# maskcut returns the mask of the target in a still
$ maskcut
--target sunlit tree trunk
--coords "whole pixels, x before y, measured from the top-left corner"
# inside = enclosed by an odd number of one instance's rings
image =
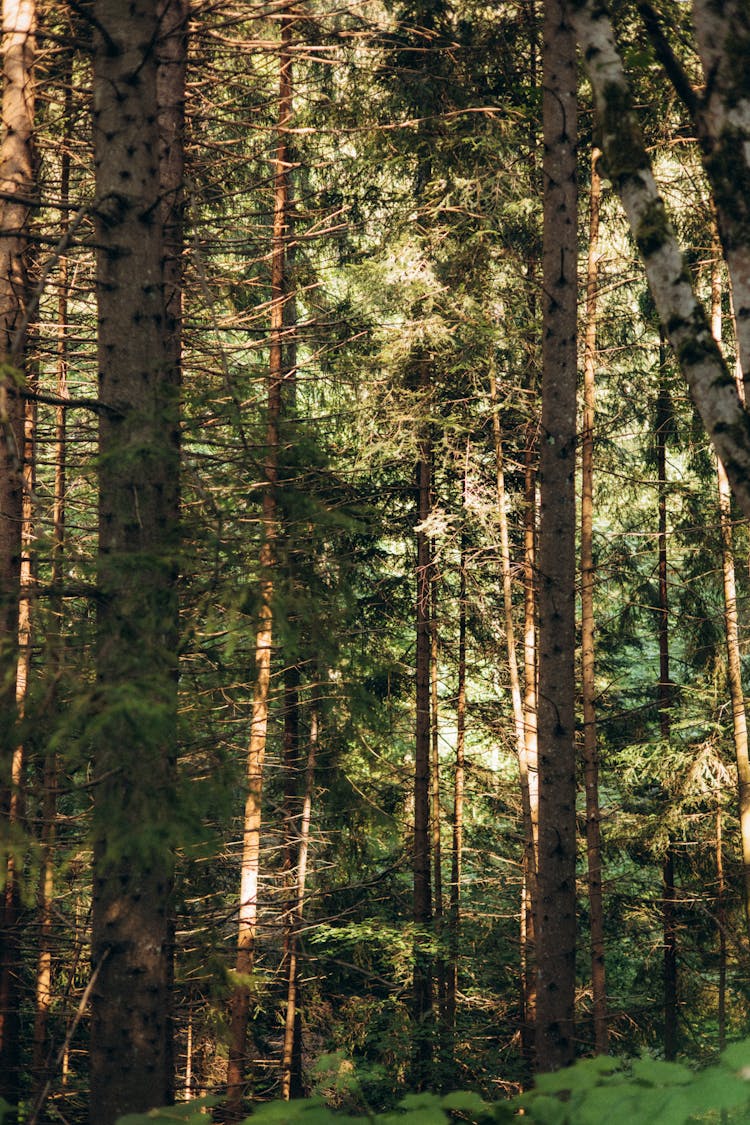
[[[586,815],[587,871],[589,900],[591,969],[595,1051],[606,1054],[608,1049],[604,936],[604,919],[602,895],[602,862],[599,797],[599,760],[596,724],[595,641],[594,599],[595,569],[593,556],[595,381],[597,346],[597,290],[598,284],[600,179],[596,165],[601,153],[594,147],[591,162],[590,218],[587,278],[583,397],[583,425],[581,441],[582,480],[581,499],[581,621],[583,733]]]
[[[19,626],[22,633],[22,645],[26,645],[28,600],[19,615],[22,556],[22,528],[30,513],[24,510],[23,465],[26,441],[26,413],[18,391],[16,375],[4,374],[0,387],[0,771],[0,815],[10,848],[3,880],[0,964],[0,1093],[14,1106],[18,1101],[20,1076],[19,1031],[19,902],[14,850],[18,845],[22,807],[22,750],[15,737],[17,687],[23,699],[25,685],[17,675],[26,671],[26,653],[22,648],[19,661]],[[36,10],[34,0],[3,0],[3,80],[2,103],[3,134],[0,144],[0,188],[5,196],[0,215],[0,357],[14,369],[23,368],[25,347],[25,314],[29,288],[27,273],[27,238],[28,202],[34,191],[34,96],[33,75]],[[27,479],[26,506],[30,496]]]
[[[419,446],[417,469],[417,540],[415,612],[416,618],[416,712],[414,790],[413,883],[413,915],[415,926],[413,989],[413,1062],[412,1083],[418,1090],[429,1083],[431,1077],[433,1039],[432,958],[427,947],[429,930],[432,923],[432,905],[430,859],[430,765],[431,743],[430,648],[431,573],[432,567],[430,536],[426,525],[431,510],[431,445],[428,425],[424,424]],[[426,400],[430,388],[428,359],[422,357],[418,362],[419,388]]]
[[[717,460],[718,499],[721,531],[725,631],[727,654],[728,681],[732,710],[733,738],[738,778],[738,795],[745,918],[747,928],[750,935],[750,763],[747,721],[743,686],[733,538],[731,492],[729,482],[721,461]],[[721,287],[720,262],[716,260],[712,274],[712,330],[714,338],[720,346],[722,337]],[[740,394],[745,394],[740,372]]]
[[[465,777],[466,692],[467,591],[466,576],[467,558],[466,535],[462,529],[459,568],[459,625],[457,665],[456,724],[456,738],[452,830],[451,865],[449,896],[449,961],[446,985],[446,1022],[453,1044],[455,1037],[457,993],[458,989],[461,922],[461,878],[463,862],[463,816]],[[465,516],[467,479],[465,467],[462,482],[462,504]]]
[[[287,951],[287,992],[282,1060],[281,1092],[284,1099],[302,1096],[301,1049],[297,1000],[298,990],[298,953],[299,931],[304,921],[304,904],[310,837],[310,832],[316,758],[319,734],[317,705],[313,705],[310,722],[310,730],[305,777],[303,803],[297,831],[298,845],[295,897],[292,913]]]
[[[39,1096],[48,1048],[48,1026],[52,997],[53,922],[57,800],[57,755],[49,749],[44,755],[43,776],[41,855],[38,897],[40,937],[37,963],[36,1000],[33,1039],[32,1071],[35,1081],[35,1097]],[[55,412],[52,559],[52,586],[57,592],[62,585],[65,532],[66,472],[66,407],[57,404]],[[56,369],[55,391],[59,401],[67,398],[68,346],[67,334],[69,267],[67,256],[60,258],[58,274]],[[71,164],[70,155],[73,95],[72,78],[72,52],[69,51],[65,69],[63,116],[64,123],[61,157],[60,199],[65,209],[69,201]],[[64,660],[62,638],[62,600],[56,594],[52,607],[56,633],[53,640],[52,671],[53,681],[49,694],[51,710],[56,709],[57,681]],[[67,211],[63,209],[62,234],[68,229]]]
[[[543,51],[544,200],[542,417],[541,421],[539,569],[539,683],[538,706],[539,740],[539,849],[538,858],[536,1063],[540,1071],[553,1070],[572,1061],[574,1053],[574,1021],[576,922],[575,585],[575,479],[577,343],[577,185],[576,181],[577,97],[575,39],[564,2],[546,0]]]
[[[270,692],[276,558],[279,532],[277,495],[280,423],[282,408],[282,388],[285,376],[284,341],[290,164],[288,148],[289,130],[293,107],[292,80],[292,17],[284,15],[281,21],[281,39],[279,51],[279,100],[274,178],[274,205],[271,262],[271,294],[268,389],[262,513],[262,544],[260,554],[260,606],[255,648],[255,674],[246,780],[247,793],[244,810],[235,987],[230,1002],[229,1051],[227,1074],[227,1101],[229,1120],[239,1119],[249,1063],[247,1052],[247,1028],[251,993],[248,980],[254,969],[258,905],[263,784]]]
[[[533,1020],[535,970],[533,964],[534,930],[534,915],[536,907],[536,848],[537,842],[536,785],[532,797],[529,762],[530,749],[516,648],[516,631],[514,622],[512,577],[501,426],[499,415],[495,371],[491,365],[489,376],[489,383],[495,456],[496,495],[499,530],[506,646],[516,748],[519,770],[523,820],[524,846],[523,850],[521,912],[521,1008],[522,1032],[526,1053],[530,1053],[531,1027]],[[536,759],[533,771],[536,775]]]

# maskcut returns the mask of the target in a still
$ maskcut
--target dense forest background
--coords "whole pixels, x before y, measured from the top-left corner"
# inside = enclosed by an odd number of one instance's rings
[[[706,1064],[749,1029],[750,775],[742,682],[748,659],[748,540],[737,460],[716,461],[685,341],[643,269],[668,240],[652,216],[648,230],[620,206],[647,154],[741,413],[744,388],[735,330],[748,316],[731,257],[747,242],[743,168],[722,165],[711,142],[711,96],[725,95],[739,152],[748,91],[705,73],[710,49],[746,66],[750,36],[743,4],[726,3],[724,38],[701,35],[701,4],[614,0],[611,17],[633,100],[596,113],[564,6],[472,0],[364,0],[339,6],[309,0],[4,0],[0,238],[1,813],[0,1093],[25,1122],[114,1122],[120,1114],[215,1093],[225,1098],[216,1120],[238,1121],[252,1103],[319,1092],[335,1108],[387,1110],[408,1090],[471,1090],[497,1100],[527,1087],[533,1074],[599,1052]],[[644,149],[627,132],[637,115]]]

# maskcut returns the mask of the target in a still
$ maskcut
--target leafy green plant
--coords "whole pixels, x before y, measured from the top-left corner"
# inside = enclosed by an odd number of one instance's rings
[[[580,1061],[566,1070],[538,1076],[533,1089],[510,1100],[491,1103],[471,1092],[456,1092],[443,1096],[427,1092],[406,1095],[394,1110],[383,1113],[344,1114],[331,1109],[321,1097],[266,1103],[258,1106],[243,1125],[342,1125],[365,1120],[377,1125],[439,1125],[453,1121],[482,1125],[520,1120],[531,1125],[670,1125],[721,1121],[747,1122],[750,1109],[750,1038],[725,1049],[717,1063],[696,1072],[679,1063],[668,1063],[645,1055],[633,1061],[601,1056]],[[167,1125],[174,1121],[203,1125],[207,1121],[204,1112],[216,1099],[204,1099],[189,1104],[122,1117],[117,1125]]]

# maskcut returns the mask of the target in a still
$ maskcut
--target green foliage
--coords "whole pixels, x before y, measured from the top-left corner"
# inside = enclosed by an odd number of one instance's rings
[[[382,1113],[366,1112],[352,1115],[335,1111],[320,1096],[288,1102],[276,1101],[260,1105],[244,1125],[269,1122],[279,1125],[340,1125],[363,1120],[378,1125],[438,1125],[443,1122],[456,1121],[485,1125],[520,1119],[537,1125],[630,1125],[635,1122],[656,1125],[681,1125],[718,1120],[743,1121],[750,1103],[750,1038],[729,1047],[716,1064],[695,1072],[683,1065],[644,1056],[630,1061],[604,1056],[581,1060],[566,1070],[538,1076],[533,1089],[510,1100],[491,1103],[471,1092],[456,1092],[443,1096],[428,1092],[405,1095],[394,1110]],[[146,1125],[150,1122],[184,1121],[196,1125],[205,1120],[201,1110],[216,1101],[205,1099],[182,1106],[121,1118],[117,1125]],[[341,1052],[327,1057],[325,1065],[345,1084],[336,1087],[339,1093],[357,1083],[353,1067],[346,1070]]]

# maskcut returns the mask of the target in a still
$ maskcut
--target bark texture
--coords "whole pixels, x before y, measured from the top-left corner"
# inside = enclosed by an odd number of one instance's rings
[[[750,416],[745,410],[733,378],[712,335],[709,318],[694,292],[693,283],[654,179],[607,8],[601,0],[572,0],[571,11],[593,92],[608,175],[618,193],[643,260],[660,321],[675,352],[697,408],[745,515],[750,516]],[[713,180],[718,209],[722,199],[740,215],[731,237],[748,245],[750,233],[741,217],[747,206],[748,192],[744,189],[749,133],[732,117],[732,138],[719,146],[714,165],[730,161],[735,151],[740,167],[718,180],[714,167]],[[746,6],[739,0],[715,5],[702,1],[695,4],[697,25],[702,19],[714,29],[710,37],[715,49],[730,56],[733,44],[719,34],[725,11],[738,13],[737,33],[742,43],[747,17]],[[750,294],[741,287],[738,296],[737,324],[750,318]],[[737,69],[745,70],[742,51],[732,52],[734,79],[739,80]],[[705,32],[698,32],[705,59],[709,58]]]
[[[34,109],[33,73],[36,11],[35,0],[4,0],[2,7],[3,27],[2,51],[3,63],[2,117],[3,131],[0,152],[0,189],[5,197],[0,213],[0,360],[5,366],[0,372],[0,781],[2,829],[11,844],[3,880],[0,956],[0,1093],[14,1106],[18,1101],[20,1070],[18,998],[19,975],[19,902],[12,844],[21,814],[21,752],[14,735],[15,728],[18,672],[22,677],[26,667],[25,653],[19,653],[19,626],[26,637],[23,621],[19,621],[22,543],[24,512],[23,462],[25,442],[25,410],[17,391],[25,344],[25,315],[29,292],[26,229],[29,212],[27,203],[13,201],[14,194],[27,201],[34,193],[33,141]]]
[[[100,1125],[110,1125],[118,1116],[168,1102],[173,1088],[170,1030],[172,847],[174,843],[177,601],[175,562],[179,540],[178,376],[165,330],[164,253],[157,76],[161,5],[157,0],[96,0],[93,11],[96,22],[93,114],[96,180],[99,394],[105,409],[100,413],[97,692],[92,705],[91,735],[95,752],[94,877],[92,956],[96,979],[92,993],[90,1115]]]
[[[544,197],[542,422],[541,426],[539,568],[539,695],[538,699],[539,755],[539,814],[536,1053],[538,1070],[553,1070],[572,1061],[574,1053],[573,1023],[574,1015],[576,927],[575,713],[575,457],[576,435],[577,206],[576,155],[577,120],[575,39],[565,3],[548,0],[545,6],[543,56]]]

